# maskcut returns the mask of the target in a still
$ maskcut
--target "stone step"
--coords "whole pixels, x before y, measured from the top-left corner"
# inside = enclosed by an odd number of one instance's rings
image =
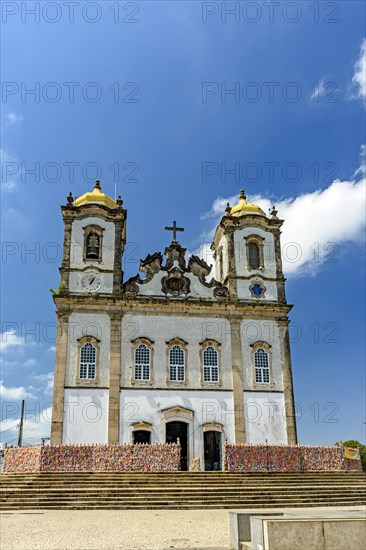
[[[21,500],[13,500],[1,503],[1,509],[7,509],[10,507],[28,505],[36,508],[50,505],[54,505],[63,508],[65,507],[83,505],[92,508],[109,505],[114,506],[121,505],[125,508],[144,507],[147,505],[155,505],[161,508],[171,505],[177,505],[196,504],[203,507],[213,505],[219,507],[226,505],[233,508],[237,506],[255,506],[259,499],[207,499],[147,499],[125,499],[116,498],[94,500],[80,498],[70,499],[43,499]],[[260,503],[264,503],[268,506],[273,505],[278,506],[280,505],[297,507],[299,504],[312,503],[327,503],[342,502],[353,505],[356,503],[365,504],[366,500],[365,496],[354,497],[356,496],[344,497],[335,496],[326,498],[322,497],[305,499],[286,499],[286,497],[279,499],[262,499]]]
[[[217,480],[210,481],[202,480],[189,481],[176,479],[172,480],[139,479],[103,478],[94,478],[84,479],[75,477],[53,478],[42,477],[38,479],[8,479],[10,478],[1,479],[0,485],[17,484],[28,485],[34,483],[60,483],[64,484],[69,483],[105,483],[103,482],[131,485],[142,484],[146,485],[159,484],[159,486],[169,486],[173,485],[186,486],[194,485],[213,486],[218,484],[223,486],[248,485],[256,485],[259,483],[269,483],[279,485],[295,485],[299,483],[345,483],[366,482],[366,478],[335,478],[331,479],[323,478],[310,478],[306,477],[295,479],[273,479],[269,477],[258,479],[242,479],[225,481]]]
[[[240,473],[222,472],[207,474],[203,472],[190,472],[160,473],[126,472],[36,472],[34,473],[3,473],[0,477],[4,479],[6,478],[35,479],[42,477],[52,478],[65,477],[75,478],[76,477],[83,477],[87,479],[108,477],[119,478],[140,479],[179,480],[180,482],[184,480],[217,480],[254,479],[269,477],[272,479],[285,479],[309,477],[315,479],[321,477],[332,479],[336,477],[347,478],[365,477],[366,474],[357,472],[314,472],[292,473],[285,472],[281,473],[277,472]]]
[[[253,496],[241,495],[240,497],[228,495],[217,496],[213,495],[209,496],[193,495],[187,495],[184,499],[179,497],[166,495],[162,496],[152,495],[148,498],[137,495],[127,497],[119,495],[100,496],[100,499],[86,495],[66,495],[41,495],[29,498],[23,497],[10,496],[1,500],[2,503],[15,502],[26,502],[71,501],[82,500],[90,502],[108,501],[115,500],[113,501],[136,502],[136,503],[143,502],[152,501],[156,502],[161,501],[208,501],[226,502],[233,501],[250,501],[255,502],[259,500],[258,495]],[[310,500],[317,500],[321,499],[325,500],[344,499],[362,499],[366,500],[366,495],[363,493],[349,494],[334,494],[331,493],[323,495],[324,494],[304,496],[289,497],[285,494],[281,495],[267,495],[260,499],[260,502],[267,501],[274,501],[278,502],[283,500],[297,502],[304,502]]]
[[[138,489],[139,496],[167,494],[171,495],[204,494],[232,494],[239,495],[244,493],[250,495],[255,495],[278,494],[285,493],[288,495],[296,495],[300,493],[310,494],[315,493],[339,493],[360,492],[365,493],[365,487],[361,485],[356,485],[345,488],[323,486],[315,487],[298,487],[294,489],[267,487],[262,487],[249,489],[234,489],[227,491],[220,488],[214,491],[202,488],[178,489],[167,491],[161,488],[147,489]],[[57,494],[70,493],[74,494],[79,493],[93,495],[117,493],[121,495],[134,495],[137,490],[132,488],[128,490],[116,487],[99,487],[99,489],[88,487],[84,488],[76,487],[72,487],[63,489],[55,488],[42,489],[35,487],[36,488],[20,489],[15,490],[9,489],[1,489],[0,496],[21,494],[25,495],[50,494]]]
[[[17,474],[5,474],[0,476],[0,510],[43,509],[165,509],[233,508],[268,507],[296,507],[316,505],[353,505],[366,503],[366,475],[358,473],[336,472],[292,474],[262,474],[181,472],[177,473],[118,473],[114,472],[90,473],[53,473]]]
[[[200,502],[196,503],[173,503],[167,502],[164,506],[161,502],[157,503],[147,503],[139,505],[134,505],[115,502],[107,503],[99,503],[93,506],[88,503],[76,504],[75,503],[67,505],[63,503],[57,503],[53,505],[49,503],[43,505],[39,505],[20,503],[5,507],[0,508],[3,512],[13,510],[53,510],[66,509],[73,510],[108,509],[139,509],[143,510],[152,509],[158,510],[165,509],[239,509],[258,507],[258,503],[248,502],[220,503],[208,504]],[[259,506],[265,508],[269,507],[273,508],[278,507],[301,507],[320,506],[324,507],[329,506],[347,506],[366,505],[366,500],[357,501],[353,500],[336,501],[327,502],[323,501],[298,503],[288,502],[275,503],[271,502],[265,502]]]

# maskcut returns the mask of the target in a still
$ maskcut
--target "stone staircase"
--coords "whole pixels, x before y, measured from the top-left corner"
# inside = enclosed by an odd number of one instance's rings
[[[61,473],[5,474],[0,475],[0,510],[51,509],[148,509],[251,508],[274,507],[345,506],[366,504],[366,475],[362,473],[332,472],[310,473],[259,473],[207,472],[147,473],[117,473],[113,472],[101,473]]]

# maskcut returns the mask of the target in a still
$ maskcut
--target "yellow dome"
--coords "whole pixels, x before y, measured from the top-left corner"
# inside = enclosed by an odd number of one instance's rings
[[[238,217],[247,214],[255,214],[263,216],[267,216],[264,212],[258,205],[252,204],[246,202],[246,197],[243,189],[242,191],[241,189],[239,197],[239,203],[230,209],[230,214]]]
[[[100,181],[97,180],[92,192],[88,192],[78,198],[74,202],[74,206],[79,206],[89,204],[99,204],[113,208],[117,208],[117,203],[101,191]]]

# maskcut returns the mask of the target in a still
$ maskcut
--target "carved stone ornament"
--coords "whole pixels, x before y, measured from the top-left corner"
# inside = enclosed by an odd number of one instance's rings
[[[219,298],[226,298],[228,295],[228,288],[218,283],[218,287],[217,285],[214,289],[214,297]]]
[[[126,294],[130,295],[135,296],[138,294],[139,290],[139,288],[135,281],[132,279],[131,279],[126,282],[125,287],[124,289]],[[138,276],[134,278],[137,278],[138,280]]]
[[[210,266],[202,259],[197,256],[193,255],[192,255],[189,260],[188,265],[188,269],[193,275],[197,276],[201,279],[200,280],[204,281],[206,276],[209,275],[212,269],[212,266]]]
[[[185,277],[183,272],[177,268],[173,268],[166,276],[162,278],[162,290],[165,295],[170,294],[174,296],[187,295],[190,291],[190,280],[186,277]]]
[[[144,260],[140,260],[140,271],[145,273],[145,282],[150,281],[154,276],[156,274],[161,270],[163,258],[161,253],[159,252],[147,256]]]
[[[184,271],[186,270],[186,265],[185,258],[186,248],[181,247],[179,243],[173,243],[165,249],[166,261],[165,270],[168,270],[173,267],[175,261],[177,261],[180,268]]]

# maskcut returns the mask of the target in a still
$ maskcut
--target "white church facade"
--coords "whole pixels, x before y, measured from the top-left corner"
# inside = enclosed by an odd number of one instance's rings
[[[103,193],[98,180],[93,191],[75,199],[70,195],[62,211],[64,226],[64,240],[60,287],[54,294],[58,320],[51,443],[162,443],[180,440],[182,469],[187,469],[194,458],[199,458],[204,470],[221,468],[221,451],[225,439],[231,443],[276,443],[293,444],[297,442],[288,326],[291,307],[286,301],[281,259],[280,230],[282,223],[274,208],[268,217],[257,205],[247,203],[243,191],[235,207],[228,205],[216,230],[212,245],[215,275],[211,275],[212,267],[196,256],[186,257],[186,251],[177,240],[178,227],[173,223],[173,239],[163,254],[156,252],[140,262],[140,274],[123,281],[122,257],[126,241],[126,212],[119,197],[116,202]]]

